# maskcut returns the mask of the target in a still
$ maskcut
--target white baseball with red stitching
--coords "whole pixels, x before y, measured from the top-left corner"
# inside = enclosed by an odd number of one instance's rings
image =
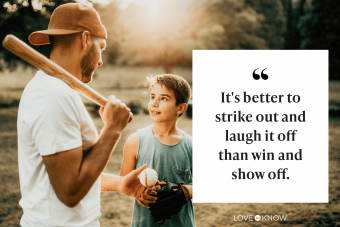
[[[158,179],[158,177],[157,173],[154,169],[148,168],[147,168],[141,172],[139,176],[140,181],[143,186],[149,187],[153,186],[157,183]]]

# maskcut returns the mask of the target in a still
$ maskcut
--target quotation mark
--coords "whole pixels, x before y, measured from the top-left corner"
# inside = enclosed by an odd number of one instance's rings
[[[266,68],[262,70],[261,75],[261,76],[255,73],[258,68],[256,68],[253,72],[253,77],[255,80],[259,80],[261,77],[263,80],[267,80],[269,78],[268,75],[263,73]]]

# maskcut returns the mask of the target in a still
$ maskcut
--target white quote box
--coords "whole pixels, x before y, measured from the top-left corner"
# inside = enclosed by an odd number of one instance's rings
[[[193,202],[198,203],[328,203],[328,50],[193,50]],[[241,118],[234,119],[234,111],[241,111]],[[247,94],[254,99],[248,103],[243,101]],[[268,80],[260,78],[262,72],[268,76]],[[248,144],[239,136],[248,136]],[[258,81],[253,78],[253,73],[260,77]],[[259,155],[260,160],[254,160],[253,155]],[[255,140],[254,129],[258,140],[251,142],[251,137]],[[267,142],[265,135],[267,129],[268,135]],[[240,95],[238,104],[236,95]],[[271,141],[270,132],[274,133]],[[287,101],[289,94],[291,103]],[[248,113],[251,117],[245,118]]]

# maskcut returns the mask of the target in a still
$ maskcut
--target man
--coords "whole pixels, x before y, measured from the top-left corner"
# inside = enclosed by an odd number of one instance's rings
[[[100,109],[100,114],[104,123],[104,127],[99,138],[94,125],[87,112],[78,94],[62,81],[39,70],[35,77],[29,82],[24,91],[19,106],[17,127],[18,131],[18,146],[20,183],[22,198],[19,203],[23,209],[24,213],[20,223],[22,227],[36,226],[99,226],[100,208],[100,191],[119,191],[127,195],[137,197],[147,203],[154,203],[156,198],[148,194],[155,194],[141,185],[137,176],[146,166],[139,169],[124,177],[102,173],[123,130],[132,116],[128,107],[114,96],[110,96],[106,105]],[[107,35],[105,27],[101,24],[99,16],[92,7],[76,3],[70,3],[58,7],[53,13],[47,30],[35,32],[30,35],[29,40],[34,45],[52,44],[50,59],[85,83],[91,82],[94,70],[103,64],[101,54],[105,48]]]

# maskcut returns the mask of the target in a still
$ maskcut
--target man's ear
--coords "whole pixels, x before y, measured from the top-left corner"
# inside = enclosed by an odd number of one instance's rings
[[[183,104],[179,104],[178,107],[177,113],[178,115],[182,114],[187,110],[188,106],[186,103],[181,103]]]
[[[89,31],[86,31],[82,32],[81,40],[82,48],[86,53],[90,48],[91,46],[91,36]]]

